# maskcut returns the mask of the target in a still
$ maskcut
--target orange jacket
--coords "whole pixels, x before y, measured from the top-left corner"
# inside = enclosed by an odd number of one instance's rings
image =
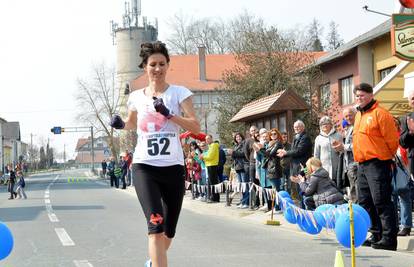
[[[396,125],[392,116],[388,111],[378,105],[377,101],[369,110],[362,112],[364,113],[359,112],[356,114],[353,134],[353,151],[355,162],[363,162],[372,159],[377,158],[381,160],[388,160],[393,158],[396,154],[399,142]]]

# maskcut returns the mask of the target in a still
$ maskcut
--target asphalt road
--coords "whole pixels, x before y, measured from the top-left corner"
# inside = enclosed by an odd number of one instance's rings
[[[147,241],[146,224],[140,207],[133,190],[125,190],[110,188],[106,182],[94,180],[87,176],[84,170],[75,170],[62,173],[42,174],[26,179],[28,199],[7,200],[8,195],[4,186],[0,186],[0,220],[10,228],[14,236],[15,246],[10,256],[0,262],[0,266],[96,266],[143,266],[147,258]],[[190,199],[187,202],[181,214],[177,235],[169,252],[169,266],[195,266],[200,267],[229,266],[334,266],[335,252],[341,248],[333,237],[321,235],[312,236],[284,227],[270,227],[237,217],[212,216],[207,209],[223,208],[221,204],[200,206],[195,208]],[[357,266],[385,266],[414,267],[414,254],[374,250],[370,248],[359,248],[357,252]],[[344,254],[345,266],[351,266],[349,251],[342,248]]]

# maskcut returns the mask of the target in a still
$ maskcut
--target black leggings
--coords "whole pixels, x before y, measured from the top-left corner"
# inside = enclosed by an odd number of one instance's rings
[[[148,229],[148,234],[162,233],[164,232],[167,237],[172,238],[174,237],[185,191],[184,178],[184,166],[178,165],[160,167],[137,163],[134,163],[132,167],[132,177],[136,192],[147,221]]]

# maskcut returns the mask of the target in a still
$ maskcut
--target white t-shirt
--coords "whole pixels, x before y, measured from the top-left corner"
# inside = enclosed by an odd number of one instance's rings
[[[137,111],[137,143],[133,158],[133,163],[142,163],[155,166],[159,166],[184,165],[184,158],[179,135],[180,127],[155,110],[153,106],[153,99],[144,94],[144,89],[139,89],[130,94],[127,104],[130,111]],[[157,97],[162,98],[165,105],[172,113],[179,115],[181,114],[180,104],[187,98],[191,96],[192,92],[188,89],[184,87],[175,85],[170,85],[163,94]]]

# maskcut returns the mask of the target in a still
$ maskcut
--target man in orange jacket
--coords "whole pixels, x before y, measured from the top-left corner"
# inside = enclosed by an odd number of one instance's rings
[[[358,200],[359,204],[367,210],[370,216],[372,224],[370,229],[372,236],[365,241],[364,245],[370,246],[375,249],[397,250],[397,233],[398,229],[396,219],[396,213],[391,198],[392,188],[391,183],[393,158],[396,153],[398,146],[398,137],[397,130],[392,115],[386,110],[378,105],[378,103],[374,98],[372,85],[361,83],[354,88],[354,93],[358,107],[358,112],[356,116],[353,134],[354,159],[358,163],[357,180]]]

